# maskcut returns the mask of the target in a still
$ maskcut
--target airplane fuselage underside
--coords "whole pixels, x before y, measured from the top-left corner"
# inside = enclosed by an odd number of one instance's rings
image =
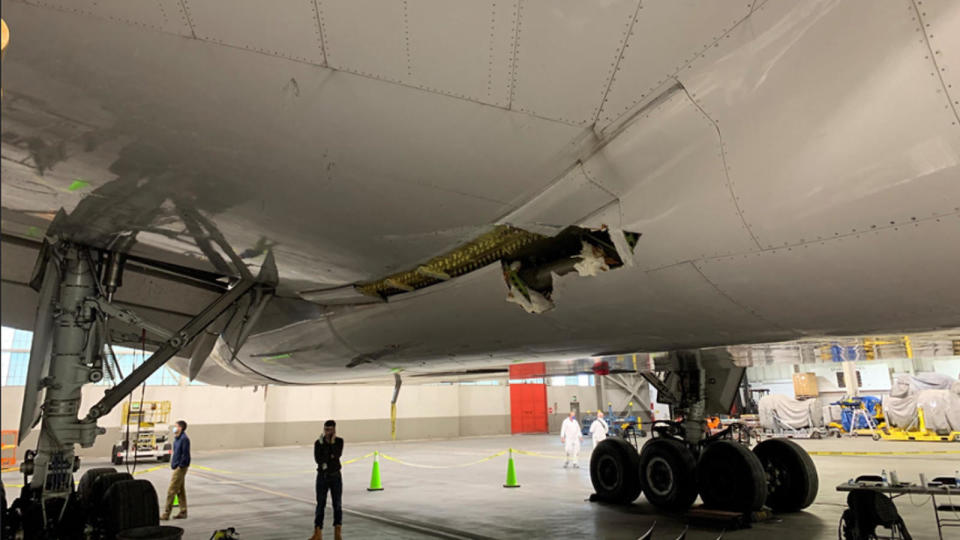
[[[513,361],[783,340],[807,336],[938,329],[960,325],[960,132],[957,109],[957,6],[947,4],[926,10],[872,3],[767,1],[696,9],[673,1],[644,7],[629,1],[590,6],[568,1],[561,10],[526,2],[521,16],[493,8],[493,33],[470,34],[473,18],[417,5],[402,17],[412,46],[370,26],[393,12],[365,18],[366,4],[325,2],[270,7],[267,13],[248,13],[259,31],[231,33],[239,7],[213,3],[178,11],[160,1],[158,13],[100,5],[69,11],[8,2],[3,13],[13,35],[3,61],[3,234],[37,242],[59,208],[69,214],[60,230],[75,242],[228,275],[232,268],[210,238],[217,234],[256,272],[269,251],[276,257],[280,285],[238,355],[219,342],[199,378],[224,384],[307,383],[389,375],[390,371],[457,371]],[[490,232],[498,224],[550,238],[569,227],[640,235],[627,262],[590,278],[571,273],[552,278],[550,310],[533,314],[508,301],[503,265],[489,262],[419,289],[391,280]],[[396,289],[378,299],[353,289],[366,283]],[[351,290],[359,300],[327,300],[330,290]],[[25,289],[5,273],[4,292]]]

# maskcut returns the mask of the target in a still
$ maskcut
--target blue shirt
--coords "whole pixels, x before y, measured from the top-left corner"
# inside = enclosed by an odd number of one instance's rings
[[[190,452],[190,441],[185,432],[174,438],[171,462],[171,468],[173,469],[189,467],[191,459]]]

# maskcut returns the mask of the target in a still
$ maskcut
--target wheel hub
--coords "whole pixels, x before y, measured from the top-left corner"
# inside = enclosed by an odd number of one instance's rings
[[[662,496],[666,496],[672,491],[674,484],[674,478],[673,471],[668,462],[663,458],[658,456],[651,459],[645,472],[648,487],[657,495]]]
[[[767,478],[768,489],[772,492],[783,485],[786,472],[775,463],[771,461],[763,462]]]
[[[601,457],[597,467],[598,479],[601,485],[609,489],[615,489],[619,483],[621,475],[620,466],[613,457],[606,455]]]

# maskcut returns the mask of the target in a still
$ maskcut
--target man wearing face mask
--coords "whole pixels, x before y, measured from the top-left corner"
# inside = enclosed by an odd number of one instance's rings
[[[322,531],[327,495],[328,490],[332,499],[334,532],[335,540],[342,540],[341,532],[342,516],[342,488],[341,465],[340,461],[343,451],[344,442],[342,438],[336,436],[336,424],[334,420],[327,420],[324,424],[323,436],[314,443],[314,455],[317,466],[316,491],[317,499],[314,534],[309,540],[322,540]]]
[[[173,519],[185,519],[187,515],[187,504],[185,488],[185,476],[190,464],[190,441],[185,432],[188,424],[180,419],[173,428],[174,436],[173,451],[171,459],[171,466],[173,472],[168,490],[165,507],[161,520],[169,520],[175,496],[178,499],[180,511]]]

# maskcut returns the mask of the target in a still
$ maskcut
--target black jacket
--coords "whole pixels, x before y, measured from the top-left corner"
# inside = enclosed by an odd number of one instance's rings
[[[332,444],[327,443],[324,437],[322,437],[315,442],[314,451],[315,462],[317,463],[317,471],[323,473],[327,476],[333,476],[339,473],[342,467],[340,461],[343,451],[344,443],[343,439],[339,437],[335,437]]]

